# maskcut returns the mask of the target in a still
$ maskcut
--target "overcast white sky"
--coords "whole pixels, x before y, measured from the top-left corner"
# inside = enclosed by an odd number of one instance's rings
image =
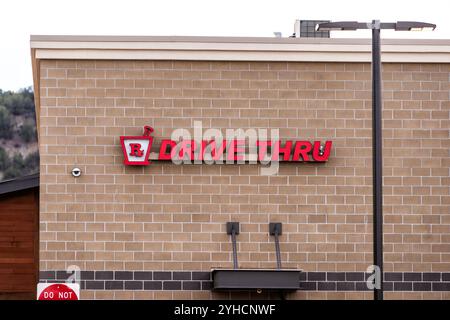
[[[437,29],[433,32],[383,32],[383,38],[433,38],[450,39],[450,0],[270,0],[139,0],[2,0],[0,6],[0,89],[13,90],[32,85],[32,76],[29,43],[30,34],[67,35],[164,35],[251,36],[272,37],[274,31],[279,31],[286,37],[293,33],[295,19],[355,20],[370,21],[377,18],[387,23],[402,20],[431,22],[437,24]],[[331,37],[371,37],[367,31],[349,32],[333,32]]]

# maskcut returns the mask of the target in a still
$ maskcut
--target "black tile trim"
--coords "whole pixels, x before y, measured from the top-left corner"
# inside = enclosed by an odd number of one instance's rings
[[[345,272],[327,272],[327,281],[345,281],[346,276]]]
[[[95,271],[95,280],[113,280],[113,271]]]
[[[307,276],[308,281],[325,281],[326,279],[326,272],[309,272],[308,271]]]
[[[133,272],[127,271],[115,271],[114,276],[115,280],[133,280]]]
[[[164,281],[163,284],[163,290],[181,290],[182,284],[182,282],[180,281]]]
[[[435,282],[433,283],[432,284],[432,291],[450,291],[450,282]]]
[[[307,281],[305,282],[300,282],[300,290],[307,291],[316,291],[317,289],[317,282],[313,281],[311,282]]]
[[[153,280],[153,272],[149,271],[151,272],[139,271],[135,271],[134,274],[134,280]]]
[[[81,271],[81,289],[92,290],[212,290],[211,272],[203,271],[101,271]],[[364,272],[345,272],[301,272],[300,277],[300,290],[305,291],[372,291],[367,287],[366,280],[370,275]],[[384,276],[384,291],[421,291],[425,292],[436,291],[450,291],[450,273],[432,272],[386,272]],[[70,275],[64,271],[58,270],[40,271],[40,281],[52,283],[65,281]]]
[[[384,291],[394,291],[394,282],[384,282]]]
[[[123,290],[124,288],[124,281],[105,281],[105,290]]]
[[[413,283],[411,282],[394,282],[394,291],[412,291],[413,285]]]
[[[192,280],[211,280],[211,273],[209,272],[192,272]]]
[[[201,290],[201,282],[199,281],[184,281],[183,284],[183,290]]]
[[[355,290],[358,291],[367,291],[369,290],[367,286],[367,283],[365,282],[355,282]],[[387,289],[385,288],[384,288],[385,290]]]
[[[142,290],[143,288],[143,281],[137,281],[131,280],[133,281],[124,281],[125,286],[125,290]]]
[[[356,289],[356,283],[354,282],[337,282],[337,291],[355,291]]]
[[[347,272],[345,273],[346,277],[346,280],[349,281],[362,281],[362,283],[365,279],[364,274],[363,272]]]
[[[54,280],[55,278],[55,271],[42,271],[39,273],[39,277],[41,281],[46,280]]]
[[[172,280],[191,280],[191,273],[189,272],[173,272]]]
[[[84,280],[94,280],[95,278],[95,272],[93,271],[81,271],[81,279]]]
[[[104,290],[105,288],[105,282],[103,281],[86,281],[85,288],[88,290]]]
[[[438,272],[433,273],[431,272],[424,272],[423,275],[423,281],[435,281],[440,282],[441,280],[441,274]]]
[[[201,282],[202,284],[202,290],[210,290],[213,288],[213,284],[212,281],[203,281]]]
[[[422,281],[422,273],[418,272],[413,273],[407,272],[403,274],[404,281]]]
[[[336,291],[336,282],[322,282],[322,281],[317,283],[317,290],[320,291]]]
[[[391,272],[389,273],[385,273],[384,278],[385,281],[403,281],[403,273],[399,272]]]
[[[414,283],[413,284],[413,291],[431,291],[432,287],[432,283],[430,282],[416,282]]]
[[[168,272],[164,271],[160,272],[158,271],[153,273],[153,279],[156,280],[171,280],[172,278],[172,272]]]
[[[162,290],[162,281],[144,281],[144,290]]]

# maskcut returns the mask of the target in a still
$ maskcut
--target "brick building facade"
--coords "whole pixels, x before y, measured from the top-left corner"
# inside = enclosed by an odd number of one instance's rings
[[[64,280],[67,266],[76,265],[81,268],[81,298],[153,299],[267,298],[271,293],[241,292],[215,292],[211,290],[211,268],[232,268],[232,246],[224,227],[227,221],[240,221],[241,231],[237,237],[239,268],[276,268],[273,241],[267,230],[269,222],[283,222],[283,231],[280,240],[283,267],[301,269],[300,290],[287,295],[287,299],[372,299],[372,293],[365,285],[367,267],[372,264],[372,177],[370,44],[366,40],[149,37],[60,37],[32,36],[31,41],[40,145],[40,281]],[[450,299],[450,218],[449,175],[450,41],[386,40],[383,44],[384,261],[386,298]],[[120,135],[141,135],[143,125],[153,126],[155,139],[169,138],[172,131],[178,128],[192,129],[193,121],[202,121],[203,128],[278,128],[282,140],[333,140],[333,148],[327,163],[281,163],[278,175],[261,176],[258,164],[226,165],[176,165],[170,162],[154,161],[147,167],[128,167],[123,164]],[[70,172],[75,166],[82,170],[81,176],[75,179]]]

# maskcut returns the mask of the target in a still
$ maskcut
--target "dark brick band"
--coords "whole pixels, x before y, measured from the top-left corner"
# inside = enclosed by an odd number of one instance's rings
[[[81,271],[81,279],[80,283],[81,289],[94,290],[211,290],[212,286],[211,272],[186,271]],[[370,291],[367,286],[366,281],[370,274],[362,272],[301,272],[300,277],[300,290],[309,291]],[[430,272],[389,272],[384,274],[384,291],[450,291],[450,273]],[[71,275],[63,271],[40,271],[40,282],[63,282]]]

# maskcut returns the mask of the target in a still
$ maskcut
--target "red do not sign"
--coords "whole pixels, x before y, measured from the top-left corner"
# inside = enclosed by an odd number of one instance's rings
[[[39,283],[38,287],[38,300],[78,300],[79,288],[78,284],[65,284],[61,283],[51,284],[45,284]],[[41,285],[41,288],[39,288],[39,285]]]

